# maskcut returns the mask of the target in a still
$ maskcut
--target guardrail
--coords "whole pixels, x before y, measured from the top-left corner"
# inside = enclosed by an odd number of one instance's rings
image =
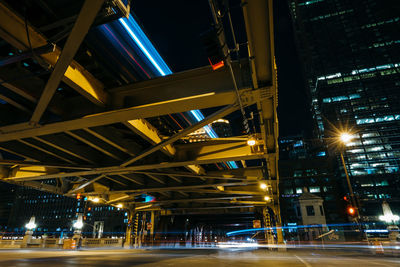
[[[0,239],[0,248],[20,248],[24,247],[31,248],[55,248],[74,249],[78,244],[78,240],[59,238],[38,238],[34,239],[30,239],[28,243],[24,244],[24,241],[21,239]],[[122,247],[124,239],[122,238],[83,238],[81,241],[81,247],[87,248],[104,247]]]

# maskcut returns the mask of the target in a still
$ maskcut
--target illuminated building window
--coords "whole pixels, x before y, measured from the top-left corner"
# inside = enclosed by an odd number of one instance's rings
[[[384,150],[384,147],[382,146],[376,146],[367,148],[366,147],[366,151],[369,152],[379,151]]]
[[[352,149],[354,150],[349,150],[346,152],[351,153],[361,153],[365,151],[362,149]]]
[[[387,180],[381,180],[383,181],[376,182],[376,186],[388,186],[389,184]]]
[[[297,194],[301,194],[303,192],[302,188],[296,188],[296,192]]]
[[[348,9],[350,10],[346,10],[342,11],[329,14],[318,16],[310,19],[310,21],[316,21],[332,17],[340,15],[344,15],[344,14],[353,12],[355,10],[351,9]]]
[[[310,192],[311,193],[319,193],[320,191],[320,187],[311,187],[309,188]]]
[[[301,177],[303,175],[303,171],[301,170],[295,170],[294,173],[294,175],[292,176],[297,177]]]
[[[321,2],[325,1],[323,0],[309,0],[311,1],[302,2],[304,3],[299,3],[298,6],[305,6]]]
[[[284,194],[293,194],[293,189],[291,188],[288,188],[284,189]]]

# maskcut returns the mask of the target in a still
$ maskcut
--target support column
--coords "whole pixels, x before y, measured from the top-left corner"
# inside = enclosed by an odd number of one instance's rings
[[[272,245],[275,243],[274,240],[272,227],[270,215],[268,208],[269,207],[265,207],[263,210],[264,231],[265,237],[265,241],[267,245]],[[272,249],[272,248],[273,247],[269,248]]]
[[[131,248],[133,244],[134,240],[134,236],[136,236],[135,231],[133,230],[137,229],[133,226],[135,226],[135,209],[134,205],[129,205],[128,208],[127,213],[128,211],[128,223],[127,225],[125,239],[124,248]]]
[[[286,251],[286,247],[284,247],[284,240],[283,235],[281,218],[280,211],[280,206],[278,205],[274,205],[274,212],[276,216],[276,220],[277,238],[278,250],[285,251]]]
[[[150,234],[150,243],[152,247],[153,245],[153,241],[155,222],[155,211],[151,211],[151,216],[150,221],[151,225]]]

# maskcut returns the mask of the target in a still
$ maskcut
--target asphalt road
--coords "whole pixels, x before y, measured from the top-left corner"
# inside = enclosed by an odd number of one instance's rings
[[[310,251],[298,250],[293,250],[286,252],[280,252],[264,250],[222,249],[193,249],[137,250],[95,250],[71,251],[49,250],[18,250],[0,250],[0,267],[22,267],[30,266],[37,267],[42,266],[73,267],[78,266],[82,267],[99,266],[185,266],[194,267],[198,266],[213,267],[222,266],[233,267],[237,266],[241,267],[250,266],[274,266],[304,267],[321,266],[325,267],[342,266],[400,266],[400,258],[392,257],[377,256],[347,251],[340,252],[336,251],[308,250]]]

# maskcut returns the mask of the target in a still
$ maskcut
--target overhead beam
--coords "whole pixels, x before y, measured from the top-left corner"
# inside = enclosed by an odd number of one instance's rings
[[[217,186],[229,186],[229,187],[249,185],[253,185],[258,183],[258,181],[246,181],[244,182],[233,182],[229,183],[207,184],[189,185],[185,185],[170,187],[148,188],[135,189],[123,190],[116,191],[100,192],[89,192],[81,193],[86,195],[109,194],[131,193],[146,193],[159,192],[180,191],[180,190],[184,191],[187,189],[198,189]]]
[[[31,118],[31,123],[38,123],[42,115],[46,109],[58,86],[61,80],[68,68],[86,35],[103,3],[105,0],[86,0],[84,3],[79,15],[69,35],[62,51],[56,63],[48,81],[44,89],[34,112]]]
[[[106,176],[102,174],[102,175],[96,177],[91,179],[88,181],[84,183],[69,191],[68,194],[71,194],[83,189],[89,185],[105,177]]]
[[[58,163],[43,163],[43,162],[24,160],[26,161],[16,160],[0,160],[0,165],[7,165],[14,166],[12,165],[27,166],[35,166],[48,167],[64,169],[88,170],[92,170],[92,167],[81,165],[73,165],[69,164],[69,165]],[[10,153],[16,153],[12,151],[4,149],[5,148],[0,147],[0,150],[4,150]],[[24,158],[29,159],[29,157],[24,155],[18,155]]]
[[[151,174],[146,174],[146,176],[157,182],[161,184],[166,184],[165,181],[164,181],[158,177],[155,176]]]
[[[123,167],[127,166],[155,152],[168,145],[169,145],[178,140],[183,136],[185,136],[206,125],[217,119],[225,116],[229,114],[238,109],[238,104],[232,104],[223,108],[212,114],[203,120],[186,128],[167,139],[153,146],[142,153],[127,161],[120,165]]]
[[[94,164],[96,163],[91,160],[86,158],[87,157],[82,156],[79,154],[72,151],[71,150],[53,143],[46,140],[42,138],[38,137],[32,137],[36,140],[49,146],[57,149],[63,152],[87,162]]]
[[[237,199],[242,199],[251,198],[251,196],[237,196],[235,197],[229,196],[227,197],[216,197],[202,198],[198,198],[178,199],[174,199],[166,200],[154,201],[150,203],[153,204],[157,204],[161,205],[174,203],[178,203],[197,202],[207,202],[219,200],[230,200],[234,198]]]
[[[118,175],[123,178],[139,185],[144,185],[144,183],[140,181],[138,181],[135,179],[122,174]]]
[[[153,126],[147,121],[143,119],[137,119],[133,120],[130,120],[124,123],[128,128],[153,145],[160,143],[163,141],[160,136],[157,129]],[[163,152],[170,157],[172,157],[175,153],[176,152],[175,148],[171,145],[166,145],[161,151]]]
[[[224,191],[205,189],[195,189],[188,188],[190,189],[182,189],[182,191],[187,192],[201,193],[208,194],[219,194],[238,195],[245,195],[264,196],[265,194],[265,192],[256,191],[252,191],[234,190],[224,190]]]
[[[164,101],[170,101],[179,98],[186,98],[192,96],[205,94],[208,95],[220,95],[219,99],[223,101],[222,97],[226,97],[232,104],[236,96],[229,70],[225,67],[215,71],[214,72],[210,66],[207,66],[196,69],[177,73],[140,82],[136,82],[131,84],[110,90],[114,107],[122,108],[127,105],[132,106]],[[240,85],[242,85],[241,89],[246,88],[252,88],[250,77],[245,76],[248,66],[245,61],[240,64],[234,61],[233,69]]]
[[[176,99],[171,101],[155,103],[147,105],[138,106],[91,115],[77,119],[43,125],[38,125],[31,128],[23,129],[19,129],[9,133],[7,133],[3,127],[0,127],[0,142],[37,136],[51,134],[80,129],[112,124],[140,118],[147,118],[182,112],[209,107],[215,107],[235,103],[236,98],[228,99],[210,94],[208,95],[202,95],[186,98]],[[250,90],[242,90],[243,104],[247,106],[255,103],[258,98],[258,93]]]
[[[255,147],[251,147],[247,145],[247,142],[236,142],[216,143],[212,141],[208,141],[191,144],[178,145],[178,152],[175,158],[176,161],[185,161],[196,160],[201,161],[213,159],[219,162],[225,162],[225,158],[230,157],[242,157],[244,158],[249,155],[253,155],[257,153],[263,154],[263,151],[261,145],[259,150],[255,150]]]
[[[17,108],[18,109],[19,109],[27,113],[28,113],[32,112],[24,106],[18,103],[12,99],[4,95],[0,94],[0,99]]]
[[[273,19],[273,15],[272,0],[242,0],[241,3],[243,10],[248,43],[248,49],[251,67],[254,88],[256,88],[268,85],[272,85],[275,83],[274,56]]]
[[[83,130],[84,130],[92,135],[97,138],[112,146],[125,153],[131,156],[132,156],[136,155],[128,149],[114,142],[93,130],[88,128],[83,128]]]
[[[82,137],[77,134],[70,131],[66,131],[65,133],[82,142],[97,150],[110,157],[120,161],[122,159],[120,158],[114,154],[90,141]]]
[[[71,87],[76,90],[87,98],[92,102],[99,105],[104,105],[107,103],[108,95],[104,89],[104,85],[88,72],[78,63],[76,61],[72,61],[65,72],[62,80]],[[4,4],[0,3],[0,38],[1,38],[16,48],[24,51],[30,49],[29,43],[26,37],[25,20],[16,14]],[[30,37],[31,44],[33,49],[44,46],[48,44],[47,38],[32,27],[33,26],[28,25],[28,30]],[[40,58],[52,66],[55,66],[60,56],[61,52],[60,48],[56,47],[54,52],[40,55]],[[99,2],[104,2],[101,0],[91,0],[95,5]]]
[[[261,153],[255,153],[257,154],[227,156],[223,158],[219,158],[217,159],[213,158],[202,160],[198,160],[175,162],[165,162],[153,164],[135,166],[123,167],[115,167],[95,168],[92,170],[87,171],[69,172],[68,173],[62,172],[55,174],[37,176],[27,177],[10,177],[5,179],[18,180],[38,180],[60,178],[65,177],[69,177],[91,175],[103,173],[104,174],[116,175],[132,173],[136,171],[151,170],[156,169],[167,168],[180,167],[193,164],[210,164],[219,162],[246,160],[261,159],[266,157],[268,155]]]
[[[36,98],[29,93],[24,90],[21,89],[16,86],[12,85],[13,84],[8,83],[2,79],[0,79],[0,85],[4,87],[28,100],[31,102],[35,103],[37,102]]]
[[[164,140],[160,136],[160,134],[158,130],[146,120],[142,119],[138,119],[134,120],[130,120],[124,123],[127,127],[147,141],[151,144],[155,145],[162,142]],[[169,157],[173,157],[177,151],[172,144],[168,144],[160,150]],[[184,166],[192,172],[198,174],[204,174],[205,170],[200,166],[196,165]]]
[[[171,175],[175,177],[191,178],[206,179],[212,179],[231,180],[245,180],[249,178],[245,176],[235,175],[196,175],[188,173],[178,172],[162,172],[142,171],[135,171],[131,173],[145,174],[150,173],[148,174],[169,176]]]
[[[76,162],[74,162],[68,159],[57,154],[47,150],[43,148],[33,144],[24,140],[20,139],[18,141],[28,146],[43,152],[50,155],[54,157],[62,160],[72,164],[76,164]]]

